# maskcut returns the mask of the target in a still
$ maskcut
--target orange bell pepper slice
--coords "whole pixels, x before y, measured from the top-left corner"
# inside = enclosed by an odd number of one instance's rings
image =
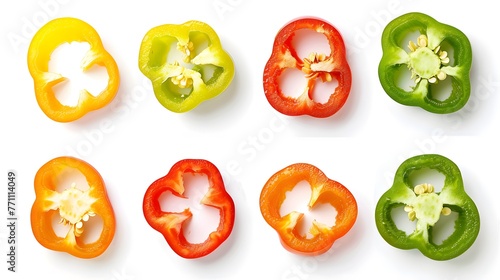
[[[36,98],[39,105],[42,110],[47,116],[55,121],[62,122],[69,122],[80,118],[91,111],[99,109],[110,103],[116,95],[119,86],[120,80],[118,68],[116,63],[112,56],[104,49],[100,38],[95,29],[84,21],[74,18],[58,18],[49,22],[40,29],[34,36],[30,44],[28,52],[28,66],[30,73],[33,78]],[[62,104],[56,97],[52,87],[68,79],[57,73],[49,72],[49,63],[52,53],[56,48],[64,43],[68,43],[72,42],[87,42],[91,46],[81,62],[82,71],[86,71],[96,64],[105,67],[108,73],[109,78],[107,87],[98,94],[94,96],[84,89],[82,89],[77,106],[70,106]]]
[[[346,234],[353,226],[357,217],[357,204],[355,198],[347,188],[338,182],[330,179],[319,169],[312,165],[304,163],[297,163],[289,166],[275,173],[266,183],[262,190],[260,197],[260,206],[261,212],[265,220],[270,226],[276,230],[284,247],[291,252],[303,255],[319,255],[324,253],[330,249],[335,241]],[[331,227],[321,223],[314,221],[310,230],[311,238],[300,234],[297,226],[304,215],[304,213],[292,212],[284,216],[280,215],[280,209],[286,197],[286,193],[294,188],[298,183],[306,180],[310,184],[312,192],[308,205],[310,209],[319,204],[326,203],[330,204],[336,209],[337,213],[335,224]]]
[[[80,258],[93,258],[102,254],[109,246],[114,236],[116,223],[113,209],[108,197],[103,179],[96,169],[86,162],[72,157],[59,157],[49,161],[40,168],[36,174],[34,182],[36,197],[31,210],[31,227],[36,240],[43,246],[52,250],[66,252]],[[76,169],[84,175],[89,187],[85,190],[74,183],[62,192],[57,192],[58,182],[62,175],[71,169]],[[103,220],[103,228],[97,240],[86,244],[83,235],[86,222],[93,218],[97,215]],[[69,229],[65,237],[58,236],[53,226],[53,221],[57,213],[60,217],[60,224],[69,225]]]

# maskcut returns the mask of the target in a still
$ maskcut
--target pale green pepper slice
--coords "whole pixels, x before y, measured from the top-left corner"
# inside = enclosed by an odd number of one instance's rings
[[[235,70],[233,60],[226,51],[222,48],[220,40],[217,34],[208,24],[195,20],[180,24],[167,24],[155,27],[148,31],[144,37],[139,51],[139,67],[142,73],[151,80],[156,98],[166,108],[174,112],[180,113],[188,111],[194,108],[204,101],[215,97],[225,91],[233,79]],[[177,57],[174,53],[177,48]]]

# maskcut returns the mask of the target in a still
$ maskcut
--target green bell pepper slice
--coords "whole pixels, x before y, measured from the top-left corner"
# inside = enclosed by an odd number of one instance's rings
[[[464,33],[454,27],[439,22],[425,14],[413,12],[398,17],[390,22],[385,28],[382,35],[382,45],[383,55],[379,64],[378,72],[380,82],[384,90],[394,101],[407,106],[416,106],[433,113],[443,114],[455,112],[464,107],[470,97],[470,70],[472,63],[472,50],[470,42]],[[440,90],[437,83],[446,79],[451,79],[451,87],[449,96],[443,100],[434,95]],[[415,84],[407,88],[403,88],[400,81],[403,71],[410,71]],[[405,39],[415,33],[420,33],[406,45]]]
[[[144,37],[140,47],[139,56],[139,67],[142,73],[152,81],[153,89],[156,97],[163,106],[171,111],[179,113],[186,112],[194,108],[204,101],[213,98],[223,92],[230,84],[234,76],[234,63],[229,54],[222,48],[220,40],[216,32],[206,23],[192,20],[181,24],[167,24],[155,27],[148,31]]]
[[[448,260],[459,256],[471,247],[479,233],[480,225],[480,218],[478,210],[474,202],[467,194],[464,189],[461,173],[456,164],[446,157],[435,154],[425,154],[410,158],[403,162],[397,170],[392,187],[381,196],[376,206],[375,217],[377,229],[385,241],[396,248],[405,249],[419,249],[423,255],[435,260]],[[444,186],[440,192],[435,192],[432,184],[421,184],[413,186],[410,181],[410,175],[415,171],[423,169],[436,170],[445,176]],[[439,244],[432,241],[432,229],[438,221],[442,215],[449,215],[452,211],[458,214],[455,224],[454,232]],[[392,217],[392,211],[398,207],[404,207],[409,219],[416,222],[416,228],[409,236],[402,230],[398,228]]]

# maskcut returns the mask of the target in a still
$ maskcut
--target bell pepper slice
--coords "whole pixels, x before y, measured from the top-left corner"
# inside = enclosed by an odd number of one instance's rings
[[[467,194],[464,189],[461,173],[456,164],[446,157],[435,154],[426,154],[409,158],[400,165],[396,173],[392,187],[382,195],[377,204],[375,214],[377,228],[384,240],[394,247],[402,249],[418,249],[424,255],[431,259],[438,260],[448,260],[459,256],[471,247],[479,233],[480,225],[480,218],[478,210],[474,202]],[[433,185],[425,183],[414,186],[410,181],[410,176],[412,172],[423,169],[437,170],[445,176],[444,186],[440,192],[435,192]],[[439,245],[432,241],[432,229],[438,221],[442,215],[449,215],[452,211],[458,213],[458,217],[455,223],[454,232]],[[416,229],[409,235],[398,228],[392,217],[391,213],[395,207],[404,207],[409,219],[416,222]]]
[[[171,168],[167,175],[154,181],[149,187],[144,195],[143,206],[143,211],[145,218],[150,226],[161,233],[164,237],[169,245],[175,253],[184,258],[190,259],[203,257],[209,254],[219,247],[229,236],[233,228],[235,216],[235,208],[234,203],[231,197],[227,192],[221,175],[216,166],[207,160],[199,159],[184,159],[174,164]],[[187,173],[207,175],[209,183],[209,189],[201,201],[202,204],[219,209],[220,221],[216,231],[213,231],[203,243],[198,243],[194,244],[187,241],[183,231],[186,223],[192,215],[190,209],[186,209],[182,212],[166,212],[162,211],[160,203],[160,196],[167,191],[178,197],[185,198],[185,186],[183,180],[183,175]]]
[[[231,57],[222,47],[220,40],[216,32],[206,23],[192,20],[181,24],[167,24],[155,27],[148,31],[144,37],[140,47],[139,58],[139,67],[142,73],[152,81],[153,89],[156,97],[161,104],[170,111],[180,113],[188,111],[194,108],[204,101],[215,97],[222,93],[230,84],[234,76],[234,65]],[[176,56],[172,49],[176,49],[180,55]]]
[[[391,21],[385,28],[382,35],[382,43],[383,55],[378,68],[379,79],[384,90],[392,99],[401,104],[409,106],[416,106],[433,113],[443,114],[455,112],[464,107],[470,97],[470,72],[472,61],[472,50],[470,42],[464,33],[454,27],[439,22],[425,14],[413,12],[401,16]],[[439,88],[436,84],[446,79],[451,79],[450,95],[446,99],[441,100],[433,96],[434,92],[438,92]],[[402,71],[410,71],[414,84],[410,90],[402,88],[399,81]],[[411,33],[419,33],[414,39],[410,41],[407,47],[402,44],[408,43],[403,41]],[[449,50],[453,53],[453,57],[449,57]]]
[[[70,122],[78,119],[91,111],[99,109],[110,103],[116,95],[119,87],[120,80],[118,68],[116,63],[112,56],[104,49],[102,42],[98,34],[94,28],[85,22],[79,19],[66,17],[68,18],[58,18],[50,21],[38,30],[31,41],[28,52],[28,67],[31,75],[34,81],[36,99],[41,109],[50,119],[60,122]],[[64,82],[67,78],[58,73],[49,72],[49,62],[53,51],[62,44],[73,42],[89,42],[90,48],[81,61],[81,67],[84,72],[96,65],[102,66],[106,68],[109,77],[108,83],[105,89],[95,96],[91,94],[85,89],[81,90],[77,106],[72,106],[64,105],[57,99],[53,88],[58,84]]]
[[[324,118],[334,115],[345,103],[351,90],[351,71],[347,61],[345,46],[341,34],[332,25],[321,19],[315,18],[300,18],[285,25],[276,36],[271,55],[265,66],[263,77],[263,83],[265,95],[271,106],[281,113],[289,116],[308,115],[318,118]],[[303,29],[308,29],[324,35],[328,41],[330,48],[330,53],[312,53],[307,57],[303,58],[299,57],[292,43],[295,32]],[[280,87],[280,78],[286,69],[297,69],[303,72],[308,81],[301,96],[297,98],[285,95]],[[319,78],[323,82],[328,82],[334,79],[338,80],[338,85],[324,104],[313,100],[313,93],[315,84]]]
[[[304,163],[296,163],[284,168],[271,176],[264,186],[260,196],[260,208],[262,215],[265,220],[278,234],[284,248],[293,253],[304,255],[317,255],[322,254],[329,250],[335,241],[345,235],[353,226],[357,217],[357,204],[355,198],[347,188],[338,182],[330,179],[319,169],[312,165]],[[300,181],[306,181],[311,185],[312,194],[308,204],[309,210],[319,204],[326,203],[330,204],[336,209],[337,213],[335,224],[331,227],[321,223],[314,221],[310,231],[313,237],[309,238],[299,233],[297,226],[304,214],[295,211],[283,216],[280,213],[280,209],[286,197],[286,193],[292,190]]]
[[[116,224],[113,208],[108,198],[104,182],[97,170],[85,161],[72,157],[59,157],[51,160],[43,165],[36,174],[34,184],[36,197],[31,210],[31,227],[35,238],[41,245],[49,249],[68,253],[79,258],[94,258],[102,254],[109,246],[114,236]],[[58,181],[63,173],[74,168],[85,176],[88,186],[88,190],[74,183],[62,192],[57,192]],[[98,239],[87,244],[83,238],[85,225],[89,220],[93,219],[97,215],[103,220],[103,229]],[[58,237],[52,223],[56,214],[60,216],[60,223],[68,225],[69,229],[65,237]]]

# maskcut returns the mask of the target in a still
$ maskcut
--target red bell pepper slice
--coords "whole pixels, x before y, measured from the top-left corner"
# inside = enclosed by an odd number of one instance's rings
[[[304,163],[297,163],[289,166],[275,173],[266,183],[262,190],[260,197],[260,206],[261,212],[264,218],[269,225],[276,230],[279,235],[282,245],[291,252],[303,255],[317,255],[322,254],[329,250],[335,241],[346,234],[353,226],[357,217],[357,204],[355,199],[351,192],[344,186],[338,182],[330,179],[319,169],[312,165]],[[327,203],[332,205],[336,209],[337,213],[335,224],[330,227],[315,221],[310,230],[311,238],[301,235],[297,226],[304,213],[292,212],[284,216],[280,215],[280,209],[286,197],[286,193],[292,190],[298,183],[306,180],[310,184],[312,192],[308,207],[311,209],[320,203]]]
[[[202,257],[208,255],[222,244],[229,236],[233,228],[235,216],[235,208],[234,203],[230,195],[226,192],[224,183],[221,175],[216,166],[207,160],[197,159],[185,159],[174,164],[166,176],[160,178],[151,184],[144,195],[143,207],[144,216],[151,227],[163,234],[167,242],[176,254],[184,258],[190,259]],[[183,173],[203,174],[207,176],[209,183],[209,189],[207,194],[203,198],[201,203],[208,206],[214,207],[220,210],[220,221],[217,230],[211,233],[207,239],[202,243],[193,244],[187,241],[183,231],[183,227],[192,214],[188,208],[181,213],[173,212],[166,212],[162,211],[159,199],[162,194],[170,190],[173,195],[184,198],[185,187],[183,183]]]
[[[320,118],[332,116],[345,104],[351,89],[351,72],[346,57],[345,46],[341,34],[330,24],[320,19],[314,18],[302,18],[291,22],[282,28],[276,36],[271,56],[264,69],[263,82],[265,95],[271,106],[281,113],[291,116],[304,115]],[[325,35],[330,47],[330,54],[312,53],[306,58],[300,58],[291,43],[296,31],[302,29],[309,29]],[[307,85],[300,97],[296,98],[285,95],[280,87],[280,77],[285,70],[291,68],[295,68],[303,72],[307,80]],[[338,85],[326,103],[320,103],[313,100],[313,90],[317,79],[327,82],[334,78],[338,81]]]

